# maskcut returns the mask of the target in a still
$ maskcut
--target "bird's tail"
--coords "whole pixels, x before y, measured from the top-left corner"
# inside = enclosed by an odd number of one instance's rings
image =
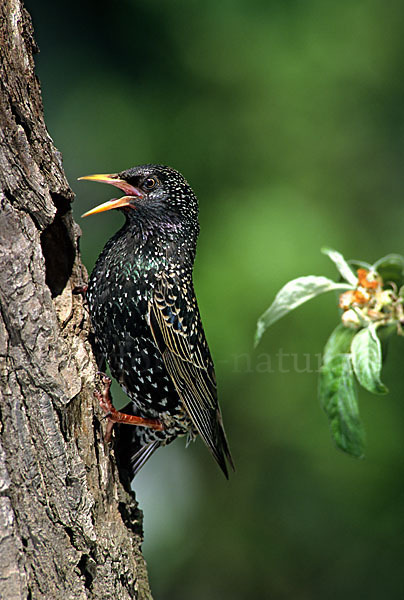
[[[143,429],[136,426],[123,424],[116,430],[115,445],[115,452],[118,465],[127,475],[130,480],[135,476],[161,444],[160,440],[154,440],[147,442],[142,435],[140,435],[139,429]],[[124,408],[124,412],[128,414],[136,414],[133,403],[132,402]]]
[[[136,475],[146,462],[151,456],[159,447],[161,445],[160,441],[155,441],[147,444],[141,447],[131,458],[131,467],[132,477],[135,477]]]

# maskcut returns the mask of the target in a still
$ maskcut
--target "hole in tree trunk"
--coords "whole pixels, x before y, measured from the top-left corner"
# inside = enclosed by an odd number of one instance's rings
[[[71,223],[70,202],[65,198],[61,196],[53,195],[54,204],[57,208],[57,212],[53,222],[44,230],[41,236],[41,242],[46,268],[46,282],[50,289],[53,297],[59,295],[64,289],[71,274],[76,254],[76,250],[74,242]]]

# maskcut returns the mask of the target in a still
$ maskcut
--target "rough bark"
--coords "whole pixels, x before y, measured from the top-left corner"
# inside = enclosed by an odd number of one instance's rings
[[[33,54],[37,51],[29,15],[18,0],[2,0],[0,6],[0,307],[1,418],[0,423],[0,598],[4,600],[29,599],[108,599],[151,598],[145,564],[141,554],[142,519],[133,495],[120,481],[110,448],[105,443],[93,396],[96,368],[89,341],[89,321],[82,297],[71,293],[75,286],[83,284],[87,276],[78,252],[79,229],[73,220],[70,208],[73,196],[65,177],[60,156],[48,134],[44,123],[40,87],[34,72]]]

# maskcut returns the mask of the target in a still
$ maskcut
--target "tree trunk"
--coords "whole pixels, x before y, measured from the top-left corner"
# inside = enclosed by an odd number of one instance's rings
[[[29,599],[108,599],[151,598],[145,563],[141,554],[142,516],[128,485],[121,485],[111,449],[103,441],[103,427],[94,412],[93,390],[96,377],[96,366],[89,341],[89,321],[82,297],[71,292],[85,282],[87,276],[78,252],[79,227],[73,221],[70,205],[74,197],[65,178],[59,152],[55,149],[44,124],[40,87],[35,75],[33,56],[36,50],[30,17],[19,0],[1,0],[0,5],[0,240],[0,358],[1,380],[0,461],[0,598],[4,600]]]

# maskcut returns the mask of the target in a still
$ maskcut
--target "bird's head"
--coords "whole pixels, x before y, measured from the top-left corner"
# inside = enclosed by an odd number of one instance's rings
[[[198,204],[197,199],[191,188],[183,176],[177,171],[169,167],[161,165],[148,164],[131,168],[115,174],[99,174],[82,177],[78,179],[107,183],[117,187],[123,191],[125,195],[120,198],[113,199],[98,206],[82,215],[84,217],[113,209],[121,209],[129,221],[140,221],[176,225],[188,225],[196,227],[198,220]]]

